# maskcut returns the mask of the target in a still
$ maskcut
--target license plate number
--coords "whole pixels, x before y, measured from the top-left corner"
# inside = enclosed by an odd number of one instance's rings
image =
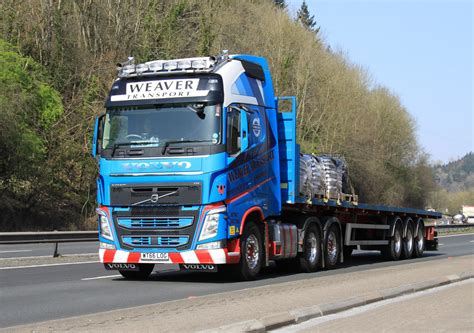
[[[158,261],[168,261],[169,257],[169,254],[167,253],[141,253],[141,260]]]

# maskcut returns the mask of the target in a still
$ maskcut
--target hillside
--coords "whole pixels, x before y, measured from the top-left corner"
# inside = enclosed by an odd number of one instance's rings
[[[350,177],[362,202],[424,208],[432,185],[432,172],[417,144],[414,121],[395,93],[373,82],[369,73],[341,53],[333,52],[317,33],[292,17],[285,9],[268,0],[212,1],[185,0],[89,1],[28,1],[4,0],[0,2],[2,43],[1,56],[9,65],[0,67],[0,83],[6,86],[6,78],[15,78],[15,90],[0,88],[1,108],[12,110],[4,120],[0,146],[0,230],[57,229],[85,228],[87,220],[93,221],[95,212],[95,179],[97,175],[96,163],[90,156],[92,131],[95,117],[104,112],[104,101],[116,75],[116,63],[133,55],[138,62],[151,60],[216,55],[226,48],[232,53],[244,53],[267,57],[270,65],[276,92],[279,96],[296,95],[298,102],[298,139],[304,152],[343,153],[350,166]],[[44,72],[40,81],[31,83],[24,78],[31,74],[33,64]],[[37,151],[14,149],[20,137],[35,143],[26,147],[38,147]],[[45,93],[48,87],[59,94],[61,103]]]
[[[440,186],[448,191],[453,192],[466,191],[474,188],[474,153],[470,152],[460,159],[443,165],[438,165],[433,167],[436,181]]]

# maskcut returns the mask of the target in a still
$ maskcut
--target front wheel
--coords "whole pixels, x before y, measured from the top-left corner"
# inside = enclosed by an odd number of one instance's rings
[[[241,240],[241,258],[239,263],[236,268],[238,277],[242,280],[252,280],[257,277],[262,267],[264,254],[262,243],[262,238],[260,230],[255,223],[249,222],[244,229]]]
[[[154,264],[138,264],[138,271],[119,270],[119,272],[125,279],[134,280],[142,280],[147,279],[152,272],[154,267]]]

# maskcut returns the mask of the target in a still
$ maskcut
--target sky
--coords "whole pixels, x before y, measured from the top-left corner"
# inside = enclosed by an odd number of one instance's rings
[[[344,51],[350,60],[366,68],[376,83],[387,87],[400,98],[402,103],[416,121],[418,141],[423,148],[430,156],[432,162],[447,162],[458,159],[474,149],[473,43],[474,33],[473,22],[474,0],[365,0],[306,0],[310,11],[315,16],[322,38],[332,49]],[[293,15],[301,5],[301,0],[287,0],[288,8]]]

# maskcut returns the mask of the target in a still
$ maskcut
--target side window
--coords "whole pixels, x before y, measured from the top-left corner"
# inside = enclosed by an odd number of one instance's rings
[[[229,107],[227,114],[227,129],[226,127],[227,135],[227,151],[230,155],[234,155],[240,152],[241,148],[241,143],[240,134],[241,132],[240,113],[239,109],[233,107]]]

